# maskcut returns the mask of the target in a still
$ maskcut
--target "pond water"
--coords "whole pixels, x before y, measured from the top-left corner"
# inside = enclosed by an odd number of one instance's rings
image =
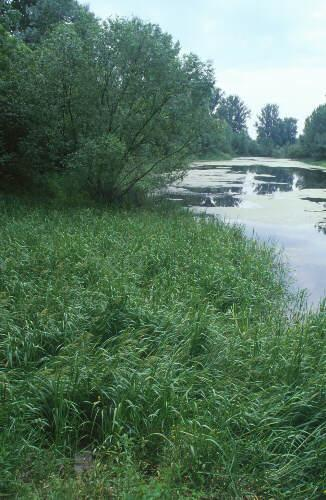
[[[195,213],[204,213],[222,218],[229,221],[243,224],[248,235],[253,235],[281,246],[293,272],[298,287],[307,289],[310,304],[318,304],[326,293],[326,170],[295,161],[264,158],[240,158],[229,161],[209,162],[209,161],[194,163],[184,179],[169,188],[168,198],[191,208]]]

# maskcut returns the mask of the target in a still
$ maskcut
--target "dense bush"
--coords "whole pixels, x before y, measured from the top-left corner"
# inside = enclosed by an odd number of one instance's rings
[[[111,19],[102,25],[87,15],[70,18],[70,6],[76,6],[75,2],[68,2],[66,20],[58,24],[51,23],[31,49],[3,28],[0,34],[4,41],[0,62],[5,69],[1,81],[1,100],[4,110],[0,133],[0,176],[19,182],[23,179],[30,184],[41,173],[75,171],[80,173],[80,184],[87,179],[84,187],[97,194],[119,197],[133,188],[136,184],[157,185],[183,173],[190,156],[206,151],[218,153],[222,149],[229,152],[229,146],[222,123],[211,112],[211,102],[214,91],[214,75],[210,65],[203,63],[194,55],[180,55],[180,46],[157,26],[137,19]],[[88,160],[87,176],[84,171]]]

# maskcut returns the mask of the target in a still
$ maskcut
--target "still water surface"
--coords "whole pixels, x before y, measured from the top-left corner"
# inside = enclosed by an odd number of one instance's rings
[[[184,180],[169,187],[169,198],[191,208],[196,213],[202,212],[244,225],[248,235],[253,235],[281,246],[292,270],[298,286],[308,290],[310,304],[318,304],[326,292],[326,170],[295,161],[264,158],[240,158],[229,161],[194,163]]]

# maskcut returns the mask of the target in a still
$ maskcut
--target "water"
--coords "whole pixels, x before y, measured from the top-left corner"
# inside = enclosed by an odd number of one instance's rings
[[[295,161],[264,158],[240,158],[229,161],[195,163],[183,181],[175,184],[169,188],[169,198],[190,208],[195,212],[218,216],[226,220],[243,224],[248,235],[253,235],[281,246],[293,272],[294,276],[299,287],[307,289],[310,303],[317,304],[326,295],[326,170]]]

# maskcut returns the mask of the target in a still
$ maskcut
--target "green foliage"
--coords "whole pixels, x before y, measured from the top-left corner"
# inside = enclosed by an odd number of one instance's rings
[[[256,123],[257,135],[257,141],[261,148],[262,154],[273,156],[275,154],[274,148],[281,148],[295,143],[297,135],[297,120],[293,118],[287,118],[281,119],[279,113],[279,107],[275,104],[268,104],[264,107],[263,107]]]
[[[76,26],[81,23],[87,18],[88,22],[94,23],[95,19],[93,15],[89,13],[87,8],[81,5],[75,0],[5,0],[2,9],[4,24],[9,31],[14,34],[28,44],[34,45],[40,42],[59,22],[70,23],[74,23]]]
[[[1,109],[0,122],[0,180],[2,184],[6,177],[19,178],[19,174],[20,168],[18,158],[19,143],[26,133],[27,127],[25,112],[27,103],[20,99],[19,77],[16,70],[17,66],[21,68],[21,78],[26,78],[26,74],[30,59],[30,51],[24,44],[18,41],[11,35],[0,25],[0,40],[1,44],[0,53],[1,76],[0,81],[0,105]]]
[[[231,136],[232,150],[237,154],[243,156],[251,155],[256,156],[254,155],[259,155],[259,149],[256,143],[249,135],[247,131],[242,132],[238,133],[233,132]]]
[[[181,56],[179,45],[174,43],[170,35],[163,33],[159,27],[136,19],[110,19],[103,25],[85,21],[83,31],[80,24],[60,24],[36,47],[25,56],[13,58],[6,74],[4,100],[10,107],[8,114],[14,117],[20,133],[10,134],[16,139],[10,150],[13,156],[11,173],[18,171],[33,180],[40,173],[59,171],[65,172],[72,160],[77,173],[76,158],[85,158],[93,153],[85,150],[92,144],[103,145],[101,169],[94,167],[94,178],[89,184],[103,187],[102,195],[109,192],[118,197],[130,191],[138,182],[150,186],[165,183],[183,173],[189,157],[195,153],[195,146],[200,135],[210,134],[210,142],[221,143],[218,123],[211,133],[210,103],[214,81],[213,69],[192,54]],[[124,153],[113,159],[111,150],[106,172],[102,158],[107,154],[106,140],[111,143],[120,143]],[[114,179],[108,179],[114,162]],[[108,185],[116,187],[114,194]],[[99,170],[103,178],[98,182]],[[85,161],[81,169],[85,173]]]
[[[14,28],[18,25],[21,20],[22,14],[19,9],[13,6],[11,0],[2,0],[0,4],[0,25],[7,31],[12,32]]]
[[[225,121],[216,118],[215,116],[210,116],[207,126],[203,128],[197,142],[195,143],[194,152],[194,157],[209,158],[217,158],[222,154],[230,155],[234,152],[232,142],[232,131],[229,126]]]
[[[48,39],[31,53],[32,61],[27,68],[18,68],[17,74],[20,104],[25,103],[25,118],[28,124],[28,130],[20,145],[20,155],[28,174],[32,170],[43,171],[63,169],[66,155],[72,153],[77,147],[79,139],[79,128],[84,121],[84,110],[81,105],[83,99],[86,99],[88,87],[86,76],[88,60],[84,53],[82,40],[77,34],[73,26],[60,25]],[[86,107],[87,101],[83,101]]]
[[[126,152],[126,145],[116,136],[112,134],[95,139],[90,139],[83,144],[79,150],[68,159],[68,167],[74,171],[74,176],[81,186],[81,190],[85,189],[95,198],[104,198],[110,200],[115,197],[117,185],[119,181],[119,176],[121,172],[121,165],[123,164]]]
[[[3,73],[8,70],[11,55],[15,51],[17,43],[16,39],[7,32],[4,27],[0,23],[0,69]]]
[[[280,129],[281,145],[288,145],[295,144],[297,136],[297,119],[293,118],[284,118],[280,123]]]
[[[74,0],[6,0],[1,7],[2,14],[0,64],[4,70],[0,81],[1,101],[3,112],[0,130],[0,175],[3,186],[21,186],[29,191],[33,185],[46,186],[45,177],[52,179],[54,173],[69,174],[73,171],[75,187],[92,193],[97,197],[120,198],[134,189],[152,189],[172,181],[183,175],[191,157],[238,153],[246,154],[251,144],[245,130],[248,110],[236,95],[225,98],[221,90],[215,87],[213,68],[193,54],[181,55],[179,44],[157,26],[137,19],[112,19],[100,24],[88,11]]]
[[[279,140],[279,126],[280,120],[279,113],[279,109],[278,105],[274,104],[267,104],[261,111],[256,123],[257,133],[257,138],[258,142],[268,141],[271,144],[278,144]]]
[[[224,98],[224,96],[220,99],[217,110],[217,114],[228,123],[234,133],[239,134],[247,132],[247,121],[251,114],[250,110],[246,107],[245,103],[241,100],[239,96],[235,95],[230,95]]]
[[[298,141],[294,144],[287,148],[286,152],[289,157],[296,158],[311,159],[311,161],[326,159],[326,105],[319,105],[306,120],[304,130]]]
[[[255,143],[249,136],[247,129],[247,121],[250,116],[250,111],[239,97],[234,95],[226,96],[220,88],[213,87],[210,103],[210,119],[199,138],[198,145],[200,157],[209,158],[219,157],[221,152],[228,155],[236,154],[241,155],[253,154],[255,147]]]
[[[308,117],[306,121],[302,139],[302,143],[304,152],[303,156],[309,156],[316,159],[326,159],[326,105],[321,105],[313,111],[310,117]]]
[[[238,96],[234,95],[225,96],[223,90],[214,88],[214,91],[211,102],[211,112],[217,124],[217,128],[223,133],[218,134],[220,138],[219,141],[218,146],[221,151],[228,153],[235,153],[241,155],[245,155],[250,154],[253,142],[248,135],[247,126],[247,121],[250,116],[250,111],[242,100]]]
[[[108,491],[120,498],[150,498],[164,494],[168,498],[240,498],[245,497],[314,498],[325,485],[325,338],[325,314],[291,315],[285,286],[284,270],[277,255],[269,248],[245,238],[241,229],[206,220],[194,221],[191,215],[164,210],[116,212],[88,208],[43,208],[1,199],[0,238],[7,243],[0,248],[0,342],[1,380],[0,433],[1,494],[26,498],[103,498]],[[84,448],[94,451],[95,461],[83,478],[76,478],[73,469],[75,451]]]

